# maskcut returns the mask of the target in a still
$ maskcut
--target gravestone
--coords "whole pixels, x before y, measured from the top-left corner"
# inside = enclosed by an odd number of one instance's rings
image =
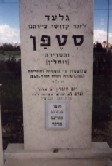
[[[24,128],[24,144],[26,150],[39,150],[57,148],[87,148],[91,147],[91,134],[92,100],[92,83],[93,41],[93,1],[84,0],[34,0],[30,1],[26,0],[21,0],[20,8],[21,32],[21,41],[22,63],[22,75],[23,97],[23,106]]]
[[[92,39],[93,35],[93,1],[91,0],[29,0],[21,0],[20,5],[21,40],[22,64],[22,77],[23,99],[23,111],[24,133],[24,144],[15,144],[9,145],[4,155],[6,159],[5,166],[62,166],[62,165],[69,166],[108,166],[112,164],[109,159],[112,155],[112,150],[110,150],[106,143],[91,143],[92,93],[92,61],[93,43]]]

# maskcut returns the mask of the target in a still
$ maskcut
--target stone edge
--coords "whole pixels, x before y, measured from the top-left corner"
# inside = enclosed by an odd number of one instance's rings
[[[92,145],[93,146],[89,149],[56,149],[46,150],[30,151],[32,150],[28,151],[24,150],[24,144],[9,144],[8,148],[4,151],[4,159],[22,159],[27,158],[25,159],[32,158],[36,158],[57,159],[65,159],[63,158],[72,159],[99,159],[103,158],[108,159],[112,159],[112,148],[109,148],[108,144],[105,142],[98,142],[100,143],[93,142]]]

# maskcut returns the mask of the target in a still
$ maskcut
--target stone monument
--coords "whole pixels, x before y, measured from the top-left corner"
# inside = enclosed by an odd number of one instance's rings
[[[20,16],[21,24],[21,40],[22,62],[22,72],[23,94],[24,126],[25,150],[32,150],[58,148],[87,148],[91,147],[91,125],[92,103],[92,84],[93,40],[93,1],[84,0],[61,0],[57,1],[47,0],[34,0],[27,3],[27,0],[21,0],[21,7]]]
[[[6,166],[52,166],[50,165],[59,166],[63,165],[68,166],[108,166],[108,161],[112,154],[112,150],[108,148],[107,143],[92,143],[91,139],[92,107],[92,94],[93,50],[93,0],[29,0],[20,0],[20,17],[21,39],[22,67],[22,78],[23,100],[23,110],[24,132],[24,146],[20,144],[18,145],[10,145],[4,154],[6,159]]]

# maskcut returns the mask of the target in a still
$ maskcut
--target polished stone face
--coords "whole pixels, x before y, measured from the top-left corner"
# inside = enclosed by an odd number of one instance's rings
[[[22,76],[23,98],[24,133],[25,145],[25,149],[35,150],[57,148],[87,148],[91,146],[91,125],[92,103],[92,60],[93,40],[92,42],[93,34],[93,12],[93,5],[92,1],[84,0],[30,0],[32,1],[25,0],[21,0],[20,7],[21,40],[22,60]]]

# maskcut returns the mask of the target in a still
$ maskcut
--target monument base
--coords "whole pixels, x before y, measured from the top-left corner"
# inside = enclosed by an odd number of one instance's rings
[[[68,166],[112,166],[112,149],[108,147],[107,143],[92,143],[92,148],[88,149],[54,149],[46,151],[36,151],[32,152],[28,151],[25,151],[24,148],[23,144],[10,144],[7,149],[4,153],[5,162],[4,166],[62,166],[62,165],[66,166],[70,165]]]

